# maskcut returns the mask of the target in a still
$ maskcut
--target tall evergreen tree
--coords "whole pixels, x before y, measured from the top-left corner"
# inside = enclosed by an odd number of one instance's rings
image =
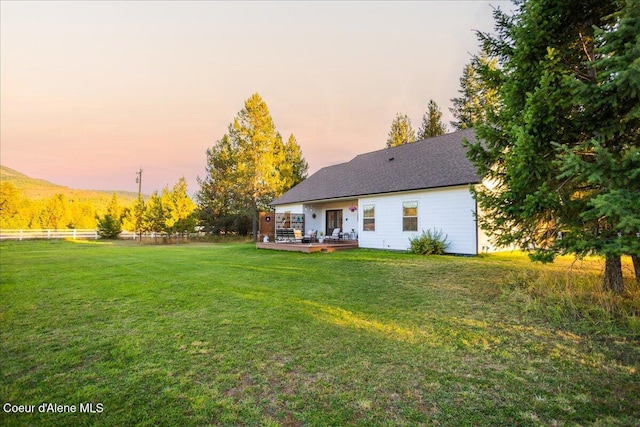
[[[200,219],[209,225],[210,230],[231,226],[236,228],[242,226],[246,217],[251,218],[254,238],[257,238],[258,210],[267,208],[269,203],[276,197],[282,194],[306,176],[307,164],[293,135],[285,145],[277,130],[266,104],[257,93],[245,101],[244,107],[229,126],[228,131],[213,147],[207,150],[207,176],[199,181],[201,189],[197,196],[200,209]]]
[[[442,135],[446,133],[446,127],[442,120],[442,113],[436,102],[432,99],[430,99],[428,105],[427,110],[423,116],[422,123],[418,133],[418,139],[420,140]]]
[[[416,140],[415,132],[412,127],[410,120],[406,114],[397,113],[395,118],[393,119],[389,133],[386,145],[387,148],[405,144],[415,142]]]
[[[246,213],[246,203],[241,198],[242,184],[237,176],[237,148],[233,146],[228,134],[216,142],[213,147],[207,149],[207,159],[206,174],[204,179],[198,178],[200,189],[197,195],[200,221],[208,232],[216,232],[241,231],[236,229],[232,230],[228,229],[228,223],[227,218],[241,216]]]
[[[450,122],[453,127],[458,130],[472,128],[477,125],[484,122],[488,112],[495,112],[499,106],[498,102],[497,89],[483,80],[483,75],[488,77],[497,73],[497,59],[489,57],[484,49],[479,55],[473,57],[472,61],[464,67],[462,76],[460,79],[460,96],[452,99],[453,107],[449,109],[456,120]]]
[[[252,220],[253,239],[257,241],[259,209],[267,209],[269,202],[284,191],[285,185],[280,169],[285,161],[284,145],[281,137],[276,129],[266,104],[257,93],[249,98],[229,129],[229,136],[238,149],[238,172],[240,179],[246,186]]]
[[[561,177],[570,181],[573,186],[581,189],[571,201],[580,212],[578,223],[561,243],[569,250],[584,253],[596,252],[604,254],[610,266],[606,269],[617,275],[620,270],[620,255],[628,254],[632,256],[635,269],[636,281],[640,281],[640,160],[640,1],[626,1],[620,10],[606,18],[595,35],[596,47],[592,55],[594,59],[588,70],[590,78],[574,80],[576,98],[581,107],[580,113],[586,138],[574,147],[564,147],[558,162],[563,172]],[[622,280],[606,276],[605,287],[621,293]],[[583,222],[594,224],[593,228],[584,229],[579,225]]]
[[[598,85],[593,66],[597,48],[606,38],[596,38],[594,27],[608,28],[604,31],[612,34],[620,29],[615,25],[607,25],[606,18],[625,3],[617,0],[568,0],[562,3],[551,0],[529,0],[519,3],[515,15],[509,16],[498,9],[494,12],[496,35],[478,34],[489,55],[497,58],[500,68],[499,78],[482,76],[498,90],[501,108],[494,114],[489,114],[485,123],[475,127],[481,143],[470,144],[470,157],[482,175],[492,180],[493,186],[476,189],[475,196],[484,215],[479,218],[481,226],[491,233],[499,244],[514,244],[531,252],[534,259],[550,262],[558,253],[599,253],[606,256],[605,282],[615,289],[622,289],[619,255],[594,242],[601,238],[599,222],[603,218],[583,213],[584,204],[599,205],[592,196],[606,191],[603,180],[590,180],[580,175],[580,168],[575,165],[576,157],[568,154],[592,144],[594,137],[603,131],[588,104],[597,100],[580,88],[581,96],[577,96],[577,85],[591,88]],[[635,170],[623,162],[610,170],[616,177]],[[622,54],[618,51],[603,55],[618,60]],[[610,123],[621,119],[620,112],[613,112]]]
[[[285,145],[285,162],[282,168],[285,181],[285,185],[286,189],[291,188],[306,179],[308,172],[308,164],[304,158],[303,159],[301,148],[293,134],[291,134],[288,139]]]

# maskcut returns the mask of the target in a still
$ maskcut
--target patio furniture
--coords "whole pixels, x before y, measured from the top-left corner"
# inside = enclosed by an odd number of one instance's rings
[[[340,228],[334,228],[332,234],[325,237],[325,240],[339,242],[340,238]]]
[[[313,230],[309,230],[309,231],[302,239],[302,243],[312,243],[316,241],[317,241],[317,231]]]
[[[289,243],[302,242],[302,232],[299,230],[291,228],[283,228],[279,229],[276,229],[276,243]]]
[[[278,243],[286,242],[288,236],[287,229],[276,229],[276,231],[275,242]]]

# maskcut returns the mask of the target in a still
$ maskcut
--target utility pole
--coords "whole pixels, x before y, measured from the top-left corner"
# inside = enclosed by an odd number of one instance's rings
[[[136,178],[136,183],[138,183],[138,203],[140,203],[141,199],[141,192],[142,174],[143,170],[140,166],[140,168],[138,172],[136,172],[137,177]],[[137,219],[138,227],[139,240],[141,243],[142,235],[141,226],[142,218],[135,218]]]
[[[138,198],[139,197],[141,196],[141,194],[142,173],[143,171],[141,167],[138,172],[136,172],[137,177],[135,182],[139,184],[138,194]]]

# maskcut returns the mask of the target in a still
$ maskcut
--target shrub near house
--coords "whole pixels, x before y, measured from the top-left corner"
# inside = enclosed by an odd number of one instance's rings
[[[441,231],[431,230],[424,231],[424,229],[420,235],[410,238],[410,252],[423,255],[439,255],[444,254],[446,249],[450,245],[445,234]]]

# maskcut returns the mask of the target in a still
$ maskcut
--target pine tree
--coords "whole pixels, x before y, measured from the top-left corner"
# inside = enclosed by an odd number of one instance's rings
[[[245,225],[245,218],[251,218],[254,238],[257,238],[258,210],[267,208],[270,202],[306,176],[307,165],[301,153],[299,146],[292,134],[286,145],[277,131],[266,104],[257,93],[245,101],[244,107],[229,126],[228,133],[215,143],[213,147],[207,150],[207,177],[198,180],[202,188],[197,196],[201,221],[207,224],[210,231],[222,230],[232,227],[239,231]]]
[[[293,134],[291,134],[288,139],[285,145],[285,162],[282,169],[285,181],[286,179],[284,190],[286,191],[306,179],[308,171],[308,165],[305,159],[303,158],[301,148]]]
[[[469,145],[471,158],[481,175],[492,180],[495,186],[475,189],[475,197],[484,215],[479,218],[480,225],[495,237],[497,244],[513,244],[532,252],[533,259],[550,262],[559,253],[598,253],[606,256],[605,281],[615,280],[614,288],[621,289],[620,256],[614,251],[609,251],[597,242],[602,234],[594,230],[603,229],[598,223],[603,218],[587,214],[581,209],[590,204],[595,208],[593,194],[608,193],[602,181],[573,176],[580,173],[570,163],[576,158],[569,155],[589,146],[596,135],[604,130],[587,112],[594,113],[588,103],[597,102],[594,93],[577,96],[577,84],[591,88],[598,83],[594,76],[594,51],[607,37],[596,38],[594,27],[606,27],[605,18],[618,9],[622,3],[615,0],[569,0],[561,3],[551,0],[530,0],[521,2],[513,16],[508,16],[498,9],[494,12],[496,35],[478,34],[485,50],[499,62],[499,76],[484,74],[482,79],[499,93],[500,111],[488,115],[485,123],[476,126],[479,143]],[[636,170],[623,162],[611,169],[618,176]],[[621,119],[619,111],[610,116],[610,123]],[[612,52],[608,55],[618,62],[621,52]],[[616,26],[609,25],[606,33],[617,32]],[[607,233],[616,225],[607,223],[605,227]]]
[[[593,53],[594,61],[589,66],[589,79],[574,80],[576,97],[581,106],[580,117],[584,132],[589,133],[586,138],[574,147],[563,147],[559,161],[563,177],[580,190],[571,201],[580,212],[578,220],[568,237],[561,242],[569,251],[585,253],[596,252],[607,256],[607,271],[611,271],[614,276],[605,275],[605,287],[620,293],[623,289],[619,264],[621,255],[628,254],[633,257],[636,279],[640,281],[640,268],[638,261],[640,254],[640,157],[640,2],[628,0],[619,11],[605,19],[600,30],[595,32],[596,48]],[[595,225],[587,230],[580,227],[583,222]]]
[[[285,184],[279,168],[285,161],[284,145],[281,137],[276,129],[266,104],[257,93],[249,98],[229,129],[229,136],[238,149],[238,172],[240,179],[246,186],[250,212],[252,219],[254,240],[257,240],[259,210],[266,208],[271,200],[284,191]]]
[[[102,238],[109,239],[117,239],[122,231],[121,225],[121,221],[110,213],[106,213],[105,215],[98,219],[97,230],[98,235]]]
[[[442,135],[446,133],[446,127],[442,120],[442,113],[437,104],[432,98],[429,101],[427,110],[423,116],[422,123],[418,133],[418,139],[420,140]]]
[[[197,178],[201,190],[197,193],[198,213],[200,221],[208,232],[224,232],[231,231],[226,229],[224,218],[231,216],[238,216],[243,214],[245,204],[240,199],[240,183],[237,177],[237,148],[233,147],[228,135],[224,135],[220,140],[216,141],[213,147],[207,149],[207,161],[205,179]]]
[[[406,114],[397,113],[396,116],[392,122],[386,145],[388,148],[409,143],[415,142],[416,140],[415,132],[412,127],[410,120]]]
[[[98,219],[97,230],[99,236],[108,239],[116,239],[122,231],[122,209],[118,202],[117,194],[114,192],[112,198],[107,207],[107,213]]]
[[[450,122],[453,127],[458,130],[472,128],[478,124],[483,123],[488,113],[495,112],[499,106],[498,102],[497,89],[484,81],[482,75],[487,76],[496,75],[497,71],[497,59],[489,57],[486,51],[482,51],[478,56],[474,56],[471,62],[464,67],[462,76],[460,79],[460,97],[452,98],[453,107],[449,109],[457,121]]]

